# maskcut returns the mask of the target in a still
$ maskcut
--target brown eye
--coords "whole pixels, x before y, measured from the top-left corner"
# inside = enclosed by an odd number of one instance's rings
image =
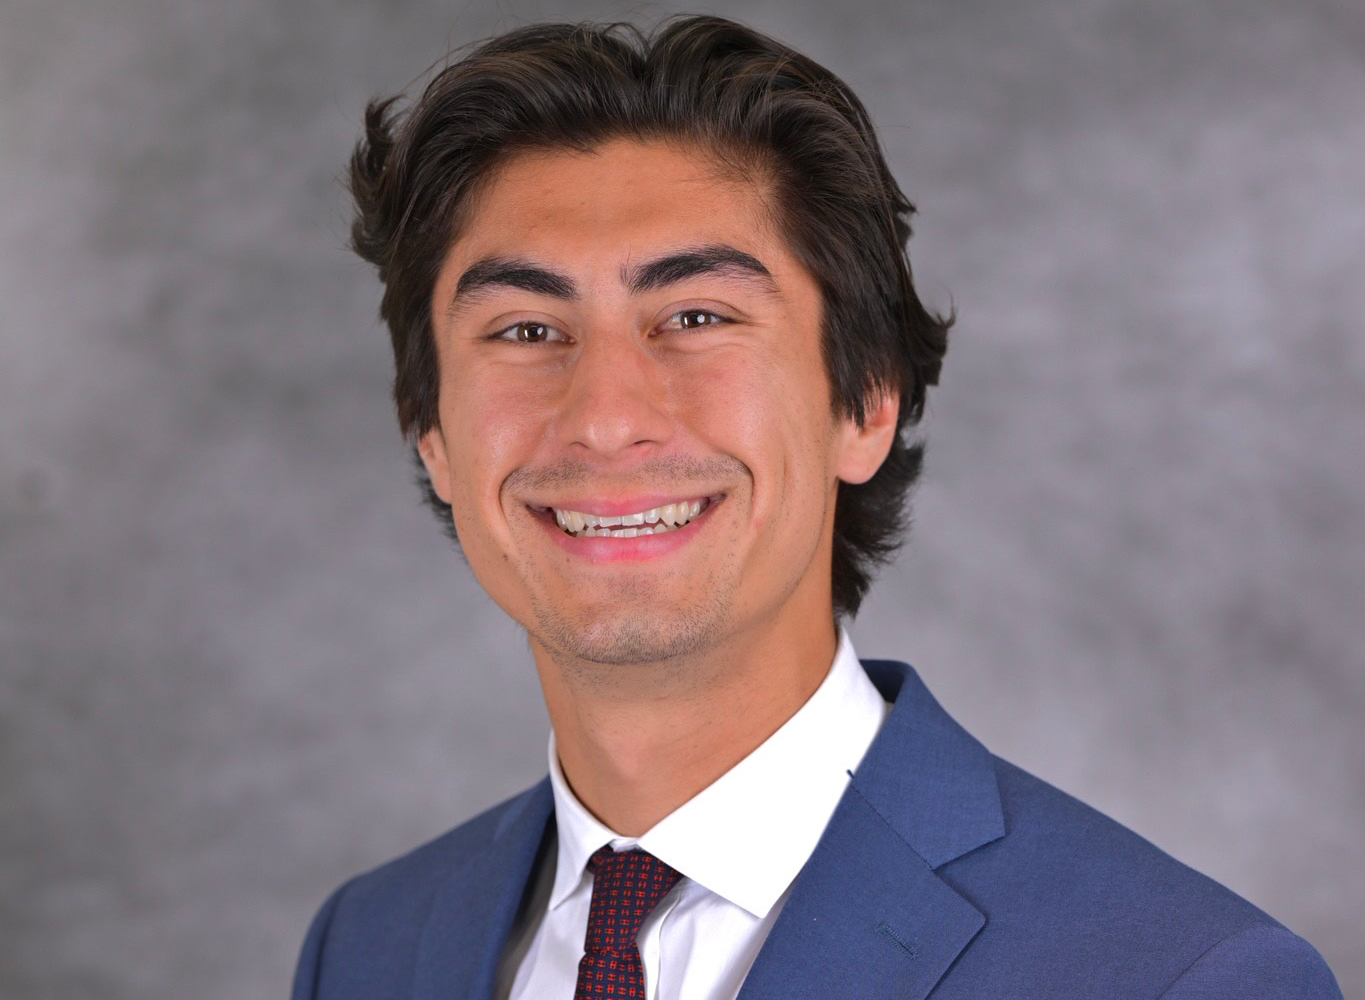
[[[684,330],[693,330],[719,324],[723,320],[716,314],[705,310],[693,309],[680,312],[672,317],[669,325]]]
[[[537,321],[522,321],[506,327],[491,335],[489,339],[499,341],[521,344],[561,343],[567,341],[565,335],[556,328]]]

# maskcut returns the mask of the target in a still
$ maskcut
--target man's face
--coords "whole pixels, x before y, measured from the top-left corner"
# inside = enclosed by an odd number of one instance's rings
[[[687,657],[754,630],[830,621],[830,555],[836,479],[863,481],[875,471],[891,442],[834,416],[820,349],[820,291],[775,228],[763,188],[721,172],[713,156],[681,145],[619,140],[590,152],[526,153],[510,159],[487,184],[438,274],[431,306],[440,366],[439,424],[420,439],[420,450],[437,492],[450,506],[468,564],[492,598],[548,652],[597,663],[645,663]]]

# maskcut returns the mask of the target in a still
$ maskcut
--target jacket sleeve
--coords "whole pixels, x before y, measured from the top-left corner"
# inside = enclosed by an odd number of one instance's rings
[[[1161,996],[1161,1000],[1343,1000],[1335,978],[1320,954],[1307,942],[1281,927],[1267,924],[1247,929],[1222,940],[1203,953]]]
[[[323,1000],[320,983],[323,960],[329,929],[339,900],[348,887],[349,882],[334,891],[313,919],[304,941],[296,968],[291,997],[295,1000]]]

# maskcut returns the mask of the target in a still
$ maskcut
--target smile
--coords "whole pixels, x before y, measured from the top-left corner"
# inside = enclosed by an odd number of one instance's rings
[[[626,539],[675,531],[689,523],[710,506],[710,498],[700,498],[692,500],[685,500],[637,512],[618,515],[599,515],[568,509],[550,508],[559,527],[570,536],[581,538],[593,537]]]

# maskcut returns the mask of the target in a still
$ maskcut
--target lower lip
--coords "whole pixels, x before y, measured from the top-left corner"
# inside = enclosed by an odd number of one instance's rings
[[[612,563],[626,561],[640,561],[657,558],[675,552],[690,541],[721,501],[713,500],[699,515],[680,528],[661,533],[627,538],[614,538],[605,536],[575,537],[560,529],[552,515],[536,514],[536,519],[562,549],[575,556],[594,563]]]

